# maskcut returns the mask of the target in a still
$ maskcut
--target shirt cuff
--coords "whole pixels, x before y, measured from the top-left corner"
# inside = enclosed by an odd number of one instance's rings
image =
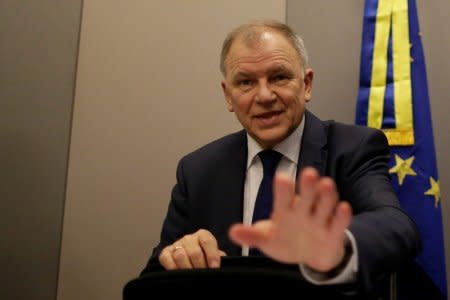
[[[305,278],[307,280],[314,284],[319,285],[339,284],[354,283],[356,280],[356,276],[358,269],[358,253],[355,239],[353,235],[350,231],[346,229],[345,233],[347,238],[350,243],[352,253],[346,265],[336,274],[325,273],[316,271],[310,268],[303,264],[299,265],[301,273]]]

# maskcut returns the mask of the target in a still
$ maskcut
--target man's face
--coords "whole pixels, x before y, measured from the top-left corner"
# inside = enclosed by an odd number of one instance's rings
[[[297,53],[291,45],[282,35],[269,31],[262,33],[257,42],[250,46],[238,37],[232,44],[226,60],[226,77],[222,82],[222,86],[226,100],[228,110],[235,113],[239,121],[250,135],[264,148],[269,148],[280,142],[292,133],[301,122],[305,108],[305,103],[311,99],[311,93],[313,74],[312,70],[308,69],[303,72]]]

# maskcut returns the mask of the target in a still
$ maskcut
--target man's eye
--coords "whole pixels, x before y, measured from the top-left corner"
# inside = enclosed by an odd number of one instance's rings
[[[286,77],[288,76],[282,75],[284,74],[281,74],[277,75],[273,77],[273,81],[277,82],[278,81],[282,81],[288,78]]]
[[[252,82],[250,82],[252,81],[248,79],[244,79],[239,81],[238,80],[238,84],[241,86],[250,86]]]
[[[253,81],[250,79],[240,79],[242,80],[238,80],[237,83],[238,87],[247,89],[251,87],[253,85]]]

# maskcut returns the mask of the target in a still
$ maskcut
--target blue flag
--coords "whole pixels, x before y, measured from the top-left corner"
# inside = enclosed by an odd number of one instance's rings
[[[390,172],[392,176],[392,183],[404,210],[414,219],[419,229],[423,246],[414,266],[398,273],[398,299],[447,299],[443,230],[440,192],[427,83],[425,63],[418,21],[416,4],[414,0],[366,0],[364,13],[360,73],[360,83],[356,111],[356,124],[382,129],[387,136],[391,150]]]

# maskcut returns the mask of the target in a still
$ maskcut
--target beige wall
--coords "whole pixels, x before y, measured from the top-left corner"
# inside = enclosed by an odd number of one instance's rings
[[[285,0],[252,0],[140,1],[98,0],[84,2],[68,176],[58,294],[58,300],[81,299],[121,299],[122,289],[126,282],[136,276],[144,266],[152,248],[157,242],[162,219],[167,207],[171,188],[175,181],[175,166],[181,156],[210,140],[240,128],[232,114],[227,112],[221,92],[218,60],[221,43],[226,32],[241,22],[257,18],[285,19]]]

